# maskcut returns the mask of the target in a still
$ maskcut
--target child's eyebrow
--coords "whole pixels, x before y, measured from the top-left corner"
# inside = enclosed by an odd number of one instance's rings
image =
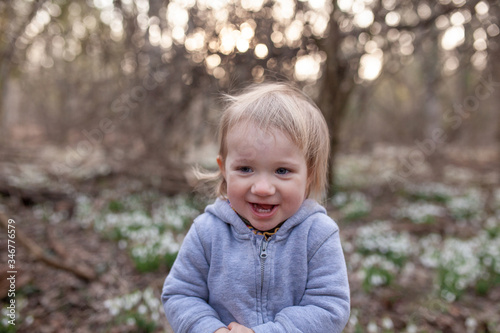
[[[253,160],[246,158],[239,158],[234,160],[233,160],[231,164],[247,164],[252,162]]]
[[[298,168],[300,165],[301,164],[294,161],[282,160],[284,161],[278,161],[277,160],[276,165],[283,167],[292,168]]]
[[[274,162],[272,164],[276,167],[297,168],[299,167],[300,163],[293,160],[284,159],[282,160],[272,161]],[[237,165],[249,165],[255,162],[255,160],[246,158],[239,158],[234,160],[233,160],[230,165],[232,166]]]

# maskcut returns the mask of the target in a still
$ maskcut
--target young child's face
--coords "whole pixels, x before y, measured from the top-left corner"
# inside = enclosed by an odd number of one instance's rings
[[[305,157],[301,150],[281,131],[277,129],[271,132],[264,132],[256,126],[250,123],[245,125],[237,125],[230,129],[226,137],[227,155],[225,159],[218,158],[219,166],[227,184],[227,196],[234,210],[249,221],[255,228],[263,231],[272,229],[293,215],[299,208],[307,196],[308,181],[307,176],[307,167]]]

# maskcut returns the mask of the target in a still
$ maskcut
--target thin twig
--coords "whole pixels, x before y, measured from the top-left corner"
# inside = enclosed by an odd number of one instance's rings
[[[52,267],[70,272],[79,277],[87,281],[95,280],[96,276],[95,272],[90,269],[82,267],[74,267],[70,265],[63,262],[56,257],[47,254],[43,249],[27,236],[18,228],[16,227],[15,240],[25,247],[36,258],[34,259],[40,260]],[[0,213],[0,225],[8,231],[8,220],[4,214]]]

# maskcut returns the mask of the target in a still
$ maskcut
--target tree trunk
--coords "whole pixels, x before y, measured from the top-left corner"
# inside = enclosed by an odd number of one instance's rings
[[[424,130],[421,134],[426,138],[432,137],[434,131],[441,126],[440,119],[441,121],[439,100],[437,95],[437,91],[440,80],[440,75],[438,67],[438,46],[435,44],[431,44],[429,52],[430,53],[427,57],[424,53],[422,56],[423,59],[424,80],[425,84],[424,101]],[[417,106],[419,109],[421,106]]]
[[[492,76],[492,81],[498,84],[500,80],[500,65],[498,62],[500,55],[500,38],[497,38],[499,43],[497,45],[496,53],[492,55],[490,59],[491,63],[492,71],[491,70]],[[500,169],[500,113],[497,112],[497,121],[496,119],[497,124],[496,135],[497,155],[497,159],[496,161]],[[494,98],[497,102],[492,104],[500,105],[500,91],[498,87],[497,87],[494,93]]]
[[[492,84],[494,88],[493,93],[493,98],[497,103],[493,102],[493,105],[499,105],[500,101],[500,89],[497,82],[500,82],[500,64],[498,60],[500,56],[500,36],[498,35],[489,42],[495,47],[491,50],[491,54],[489,56],[489,61],[488,68],[490,69],[491,77]],[[496,150],[497,154],[496,159],[496,164],[500,167],[500,113],[497,111],[496,128]],[[496,1],[489,1],[490,7],[490,14],[496,18],[500,17],[500,4]],[[488,79],[488,71],[485,74]]]
[[[35,1],[23,21],[17,23],[20,23],[12,26],[16,27],[12,29],[9,25],[4,23],[0,24],[0,40],[3,40],[0,44],[0,132],[5,133],[4,123],[5,111],[5,101],[8,83],[7,84],[14,66],[12,61],[14,57],[14,53],[16,49],[15,42],[24,32],[26,27],[32,20],[38,11],[42,6],[45,3],[41,1]],[[4,20],[8,23],[10,19],[18,19],[11,3],[5,5],[5,12],[1,13],[5,16],[0,18],[0,20]],[[0,143],[4,138],[0,138]]]
[[[5,104],[7,88],[7,82],[10,75],[10,66],[8,60],[4,60],[0,65],[0,133],[6,133],[6,126],[5,124],[6,120],[6,116],[5,112],[6,106]],[[0,139],[0,143],[5,139],[3,135]]]
[[[341,60],[339,53],[340,44],[342,40],[337,22],[331,19],[328,37],[319,44],[320,49],[327,54],[327,58],[320,90],[320,95],[318,103],[325,117],[330,133],[330,147],[328,177],[328,196],[332,195],[334,190],[335,158],[339,148],[341,123],[346,111],[348,99],[354,86],[353,75],[347,62]]]

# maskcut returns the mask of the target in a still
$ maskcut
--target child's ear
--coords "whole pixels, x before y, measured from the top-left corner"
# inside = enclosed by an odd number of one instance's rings
[[[217,163],[222,174],[225,179],[225,166],[224,161],[220,155],[218,155],[217,158]]]

